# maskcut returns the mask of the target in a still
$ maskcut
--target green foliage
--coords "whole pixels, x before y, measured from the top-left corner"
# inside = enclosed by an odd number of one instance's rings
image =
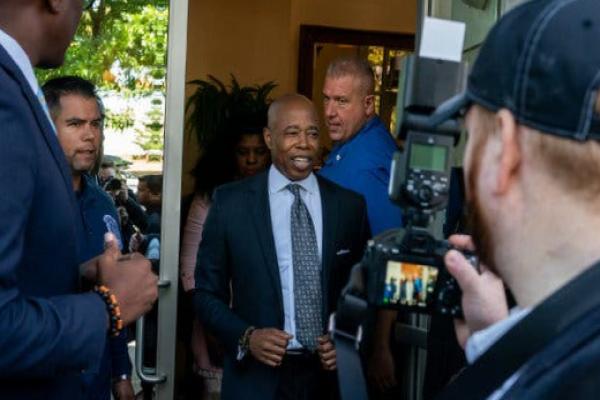
[[[189,134],[195,135],[201,146],[205,146],[218,136],[228,134],[228,132],[237,131],[261,130],[265,125],[268,108],[270,104],[269,94],[277,86],[272,80],[262,85],[241,86],[232,74],[229,87],[212,75],[208,75],[208,80],[194,80],[187,83],[198,87],[188,99],[186,105],[186,129]]]
[[[139,93],[164,90],[168,20],[168,0],[155,0],[150,4],[145,0],[98,0],[94,8],[84,13],[74,41],[69,49],[63,68],[51,71],[37,71],[38,79],[43,82],[50,78],[61,75],[79,75],[94,82],[100,89]],[[114,70],[118,72],[115,77]]]
[[[164,142],[164,112],[163,114],[164,103],[163,99],[158,98],[151,100],[152,108],[146,113],[147,121],[144,125],[144,129],[142,130],[138,129],[135,143],[141,147],[149,156],[149,161],[160,161]]]
[[[106,111],[105,122],[107,128],[117,131],[123,131],[134,126],[134,116],[132,108],[126,108],[123,112],[119,113],[112,112],[109,110]]]

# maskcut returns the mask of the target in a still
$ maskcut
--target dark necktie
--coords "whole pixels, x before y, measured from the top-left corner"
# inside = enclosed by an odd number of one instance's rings
[[[321,263],[318,253],[318,247],[314,225],[309,212],[300,195],[301,186],[297,184],[290,184],[286,187],[295,195],[291,210],[291,230],[294,285],[295,318],[296,324],[296,338],[306,349],[313,350],[317,348],[317,337],[322,334],[322,301],[321,278]]]

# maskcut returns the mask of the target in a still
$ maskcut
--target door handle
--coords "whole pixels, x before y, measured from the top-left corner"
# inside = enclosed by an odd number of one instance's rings
[[[169,280],[159,279],[158,283],[157,284],[158,288],[166,288],[170,287],[171,283],[171,281]]]
[[[136,372],[141,381],[154,384],[162,383],[166,381],[166,375],[162,374],[153,374],[145,372],[143,366],[144,331],[144,316],[141,316],[136,322],[136,335],[135,358],[135,366]],[[168,288],[171,283],[169,280],[159,280],[158,285],[159,288]],[[153,369],[156,373],[156,368]]]

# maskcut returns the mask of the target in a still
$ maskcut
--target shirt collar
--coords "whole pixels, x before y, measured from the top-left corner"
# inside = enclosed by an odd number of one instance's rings
[[[313,195],[318,189],[318,183],[314,173],[311,172],[305,179],[297,181],[292,181],[285,176],[272,164],[269,171],[268,178],[268,185],[270,194],[275,194],[280,191],[285,190],[286,186],[292,183],[300,185],[304,189]]]
[[[31,87],[34,94],[38,95],[39,85],[29,58],[18,42],[1,29],[0,30],[0,45],[4,48],[23,74]]]
[[[98,186],[95,182],[93,177],[86,173],[83,173],[81,179],[81,186],[79,191],[77,192],[81,198],[84,198],[86,202],[91,201],[95,201],[95,197],[92,193],[100,188]]]
[[[468,339],[465,350],[466,357],[469,363],[472,364],[507,332],[530,313],[531,308],[523,308],[515,307],[510,311],[510,315],[506,318],[492,325],[485,329],[476,332]]]
[[[360,136],[370,131],[376,124],[381,123],[379,118],[375,115],[365,122],[365,123],[357,133],[352,137],[348,140],[344,142],[338,143],[333,147],[325,163],[326,164],[332,163],[337,156],[339,162],[339,159],[343,158],[352,146],[352,143],[356,142]]]

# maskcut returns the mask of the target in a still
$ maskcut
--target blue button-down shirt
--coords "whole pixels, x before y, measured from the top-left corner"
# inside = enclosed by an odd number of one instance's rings
[[[108,232],[114,233],[121,248],[122,243],[118,217],[116,209],[110,197],[88,176],[83,176],[81,191],[76,193],[80,212],[84,223],[82,227],[85,231],[79,232],[78,240],[79,258],[83,262],[102,254],[104,246],[104,234]],[[84,380],[87,385],[86,390],[89,400],[110,400],[111,378],[123,375],[131,375],[131,365],[128,353],[126,332],[122,331],[120,336],[110,338],[107,342],[98,374],[84,374]]]
[[[397,148],[396,144],[388,131],[378,117],[373,117],[363,126],[359,132],[348,141],[338,144],[333,148],[320,172],[322,176],[346,188],[363,195],[366,201],[368,217],[372,234],[376,235],[386,230],[402,226],[401,209],[390,201],[388,194],[388,187],[392,157]]]

